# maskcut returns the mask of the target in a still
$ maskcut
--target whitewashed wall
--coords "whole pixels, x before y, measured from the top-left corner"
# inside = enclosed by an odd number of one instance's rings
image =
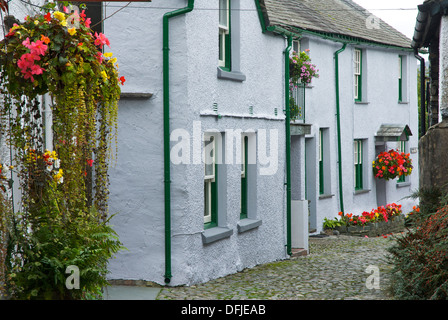
[[[171,165],[172,219],[172,285],[198,283],[229,274],[257,264],[285,258],[285,199],[284,176],[285,132],[283,109],[284,102],[283,51],[286,45],[283,38],[262,34],[254,1],[241,1],[241,10],[240,47],[241,72],[246,76],[245,82],[217,79],[218,47],[218,2],[197,0],[193,11],[170,20],[170,49],[171,131],[182,128],[193,138],[193,124],[200,124],[202,132],[215,129],[220,131],[240,129],[276,130],[278,137],[275,146],[278,151],[278,167],[275,175],[257,177],[257,218],[262,220],[262,225],[246,233],[238,233],[240,188],[240,165],[234,164],[226,165],[225,201],[224,226],[234,231],[230,237],[207,245],[202,243],[203,221],[203,164]],[[141,279],[164,284],[164,212],[163,143],[162,30],[162,16],[167,11],[185,6],[187,2],[177,0],[165,1],[155,0],[150,3],[138,3],[139,9],[133,9],[131,5],[105,21],[105,32],[111,42],[111,50],[118,59],[121,73],[127,79],[123,92],[153,93],[153,97],[148,100],[122,99],[119,110],[119,138],[117,166],[111,170],[111,188],[110,205],[112,213],[118,212],[112,221],[128,251],[123,251],[110,263],[111,279]],[[222,117],[211,116],[215,102]],[[253,114],[249,113],[249,106],[253,106]],[[279,115],[273,114],[276,107]]]
[[[412,53],[395,49],[370,46],[355,46],[367,50],[363,56],[366,61],[367,69],[362,71],[367,73],[367,104],[358,104],[354,102],[353,45],[349,45],[339,56],[339,69],[342,165],[344,208],[346,213],[360,214],[377,207],[376,182],[371,169],[372,162],[375,158],[375,135],[382,124],[390,124],[409,125],[413,134],[408,141],[408,149],[418,148],[417,62]],[[312,81],[312,88],[306,90],[306,122],[312,124],[312,134],[306,137],[317,139],[319,128],[330,128],[331,193],[335,196],[324,199],[319,199],[318,187],[319,183],[318,165],[308,169],[308,177],[317,181],[312,200],[316,203],[317,220],[316,225],[318,233],[322,228],[323,219],[337,217],[340,207],[337,144],[335,72],[334,54],[343,44],[316,38],[311,38],[303,41],[310,50],[312,61],[319,68],[320,77]],[[402,205],[403,213],[411,212],[416,200],[406,198],[418,189],[418,153],[410,154],[415,168],[409,178],[410,184],[398,188],[395,180],[386,183],[387,203],[395,202]],[[367,174],[364,174],[364,188],[371,191],[360,194],[355,194],[354,186],[353,139],[367,139],[368,153],[364,166],[368,167]],[[398,55],[407,55],[407,98],[403,98],[407,103],[398,103]],[[388,142],[387,149],[397,149],[396,142]],[[319,144],[315,143],[316,153]]]

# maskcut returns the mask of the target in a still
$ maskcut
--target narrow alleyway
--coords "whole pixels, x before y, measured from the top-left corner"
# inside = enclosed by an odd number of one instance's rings
[[[387,262],[387,248],[392,245],[394,240],[393,236],[385,237],[368,238],[341,236],[329,236],[321,238],[310,237],[310,251],[308,255],[262,265],[231,275],[202,284],[188,287],[163,288],[156,299],[161,300],[197,300],[201,299],[212,300],[244,300],[248,299],[269,300],[387,300],[392,298],[388,295],[388,273],[392,267]],[[379,275],[379,283],[374,281],[375,275]]]

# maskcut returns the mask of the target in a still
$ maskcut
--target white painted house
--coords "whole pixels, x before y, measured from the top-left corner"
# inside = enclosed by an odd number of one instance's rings
[[[373,177],[370,164],[380,150],[402,146],[417,164],[418,131],[417,114],[417,71],[416,61],[408,39],[349,0],[318,1],[314,0],[154,0],[125,5],[116,2],[102,3],[102,30],[110,40],[112,52],[119,62],[120,74],[126,78],[120,102],[117,165],[110,170],[110,195],[109,204],[113,225],[126,249],[110,262],[110,280],[141,280],[170,285],[188,285],[204,282],[264,263],[288,258],[296,248],[308,249],[308,233],[321,232],[323,219],[336,217],[339,211],[358,213],[391,202],[402,203],[404,212],[415,204],[405,197],[418,187],[418,170],[404,181],[378,182]],[[310,49],[311,60],[319,69],[320,77],[299,93],[303,97],[301,118],[290,123],[289,102],[289,58],[292,49]]]
[[[308,199],[310,204],[310,228],[320,232],[324,218],[336,218],[339,211],[356,214],[393,202],[401,204],[404,213],[412,211],[415,201],[406,197],[418,189],[418,113],[417,90],[417,60],[411,47],[411,40],[352,1],[348,0],[319,1],[315,0],[296,1],[292,0],[277,1],[266,0],[267,18],[266,24],[289,31],[296,40],[295,47],[303,51],[309,48],[312,61],[319,68],[320,77],[316,79],[305,90],[304,113],[299,121],[310,125],[312,133],[302,136],[292,137],[293,175],[293,200]],[[372,173],[372,162],[379,152],[397,148],[411,154],[415,171],[405,179],[391,181],[377,180]]]
[[[404,181],[375,181],[371,169],[371,163],[379,151],[401,147],[412,154],[414,165],[418,163],[416,150],[418,146],[417,93],[416,89],[417,67],[410,40],[351,1],[235,0],[208,1],[154,0],[150,3],[131,4],[104,22],[104,30],[113,45],[112,50],[120,62],[120,71],[127,79],[120,105],[118,166],[111,171],[111,210],[118,213],[112,221],[127,249],[110,262],[111,279],[145,280],[174,285],[203,282],[263,263],[288,258],[297,240],[307,245],[297,228],[308,227],[296,222],[295,215],[309,205],[309,228],[321,231],[324,217],[335,218],[339,211],[358,213],[392,202],[402,203],[404,211],[411,209],[415,202],[404,198],[418,187],[417,170]],[[305,117],[287,126],[284,111],[289,99],[285,64],[290,48],[309,49],[313,63],[318,66],[320,75],[305,91]],[[215,165],[204,164],[202,152],[214,149]],[[287,143],[288,130],[291,134],[291,145]],[[247,160],[247,166],[241,166],[241,159]],[[107,13],[116,10],[107,5]]]
[[[263,34],[255,1],[154,0],[150,3],[132,4],[104,22],[104,31],[113,45],[111,50],[118,59],[120,71],[126,78],[119,110],[118,166],[110,171],[111,184],[110,209],[118,214],[111,220],[127,250],[110,262],[111,279],[145,280],[176,285],[203,282],[267,262],[287,258],[285,164],[285,118],[283,111],[285,103],[284,52],[287,44],[284,37]],[[215,155],[214,162],[205,164],[202,155],[204,150]],[[246,165],[242,169],[241,150],[246,156]],[[163,123],[169,116],[169,129]]]

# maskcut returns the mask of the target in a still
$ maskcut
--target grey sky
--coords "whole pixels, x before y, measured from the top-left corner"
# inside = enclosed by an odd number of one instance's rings
[[[368,0],[352,0],[369,11],[411,39],[413,35],[417,14],[418,13],[417,6],[425,1],[423,0],[374,0],[376,1]]]

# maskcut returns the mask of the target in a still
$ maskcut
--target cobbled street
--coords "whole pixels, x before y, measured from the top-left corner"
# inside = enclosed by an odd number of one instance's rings
[[[159,294],[156,300],[245,300],[249,299],[264,300],[388,300],[392,299],[388,293],[389,282],[388,275],[392,267],[387,262],[387,248],[393,244],[394,236],[369,238],[344,236],[340,235],[320,238],[310,237],[310,251],[308,255],[262,265],[231,275],[198,285],[168,288],[163,288]],[[379,289],[371,288],[366,284],[375,284],[372,280],[373,272],[376,267],[379,272]]]

